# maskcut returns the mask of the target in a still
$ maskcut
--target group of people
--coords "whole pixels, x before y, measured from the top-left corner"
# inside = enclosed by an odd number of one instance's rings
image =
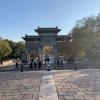
[[[37,69],[41,70],[42,64],[42,62],[40,58],[36,57],[35,59],[31,59],[29,63],[29,66],[30,70],[35,69],[36,70]],[[63,58],[59,58],[57,61],[57,66],[60,67],[60,66],[63,67]],[[26,64],[24,60],[22,58],[21,63],[21,72],[23,72],[23,69],[25,65]],[[45,57],[45,64],[49,64],[50,59],[48,58],[50,57]],[[18,61],[16,59],[16,68],[18,68]]]
[[[42,65],[42,63],[40,59],[36,57],[35,59],[31,59],[30,64],[30,68],[31,70],[34,66],[35,71],[37,68],[40,70]]]
[[[30,70],[32,70],[34,68],[36,71],[37,67],[40,71],[42,64],[42,63],[40,59],[36,57],[35,59],[31,59],[29,63]],[[21,63],[21,72],[23,72],[23,69],[25,65],[26,64],[24,60],[22,58]],[[17,59],[15,65],[17,69],[19,66],[18,61]]]

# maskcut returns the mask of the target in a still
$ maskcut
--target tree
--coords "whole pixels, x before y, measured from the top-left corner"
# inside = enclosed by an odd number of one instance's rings
[[[78,22],[74,28],[73,29],[71,33],[72,35],[73,40],[71,44],[71,47],[74,53],[77,57],[82,57],[91,59],[95,61],[98,60],[99,62],[100,58],[100,14],[96,16],[94,16],[88,17],[83,19],[79,21]]]
[[[4,40],[9,43],[10,47],[12,50],[11,54],[9,56],[10,59],[16,58],[15,55],[16,44],[17,43],[10,40],[6,39]]]
[[[25,43],[23,42],[17,42],[16,45],[14,52],[16,58],[21,58],[22,54],[25,53]]]
[[[11,55],[9,54],[13,51],[12,50],[9,45],[9,43],[1,39],[0,40],[0,59],[2,59],[8,56],[9,55]]]
[[[17,42],[17,43],[7,39],[4,41],[8,42],[12,50],[11,54],[9,56],[10,59],[16,58],[14,59],[18,58],[21,58],[22,54],[25,53],[25,43],[21,41],[22,42]]]

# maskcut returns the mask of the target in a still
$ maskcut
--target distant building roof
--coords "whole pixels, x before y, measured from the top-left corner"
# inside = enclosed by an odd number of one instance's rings
[[[62,30],[57,28],[59,27],[55,27],[51,28],[53,27],[47,28],[41,28],[39,27],[36,29],[35,30],[36,33],[37,31],[38,35],[24,35],[26,36],[22,38],[25,40],[39,40],[43,37],[40,36],[43,36],[44,38],[44,36],[48,38],[49,36],[53,37],[53,36],[58,40],[67,40],[65,39],[70,40],[71,38],[71,36],[69,35],[58,35],[57,33],[61,31]]]
[[[57,28],[59,27],[55,27],[43,28],[37,27],[39,28],[35,29],[35,32],[39,33],[37,34],[44,33],[57,33],[61,31],[62,30]]]
[[[31,36],[25,35],[26,36],[22,38],[25,40],[40,40],[39,36],[37,36],[29,35]]]

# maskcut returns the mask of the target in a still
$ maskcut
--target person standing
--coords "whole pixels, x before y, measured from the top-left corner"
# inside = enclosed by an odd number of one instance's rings
[[[42,63],[40,59],[38,59],[38,65],[39,71],[41,69]]]
[[[16,60],[16,68],[18,68],[18,60]]]
[[[58,58],[57,65],[59,68],[60,63]]]
[[[24,60],[21,60],[21,72],[23,72],[24,64]]]
[[[48,56],[46,54],[45,56],[45,64],[47,64],[47,60]]]
[[[47,61],[49,65],[49,63],[50,60],[48,56]]]
[[[33,58],[30,62],[30,70],[32,70],[33,66]]]
[[[33,60],[35,71],[38,65],[38,58],[35,58],[34,61]]]
[[[63,59],[61,59],[61,67],[63,67]]]

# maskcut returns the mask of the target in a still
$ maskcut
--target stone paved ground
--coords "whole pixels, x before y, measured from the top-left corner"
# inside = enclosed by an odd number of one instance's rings
[[[59,100],[100,100],[100,70],[92,70],[86,69],[88,70],[72,71],[60,71],[53,73],[54,78],[56,85],[58,96],[59,96]]]
[[[28,71],[22,72],[22,73],[17,71],[5,72],[0,72],[0,100],[41,100],[43,99],[39,98],[39,93],[41,93],[41,85],[42,87],[44,82],[45,84],[48,88],[44,88],[47,89],[48,89],[49,92],[51,88],[52,87],[55,85],[59,100],[100,100],[100,70],[92,69],[94,70],[88,69],[84,70],[84,69],[76,71],[68,70],[54,70],[49,72],[45,71]],[[47,81],[43,82],[43,78],[42,76],[46,75],[45,72],[48,76],[50,74],[51,79],[48,81],[48,78]],[[50,81],[53,81],[53,86],[52,86],[52,82],[51,84],[47,85],[49,82]],[[47,90],[42,90],[45,91],[47,92]],[[47,100],[49,99],[45,99],[43,100]],[[55,89],[53,90],[54,92],[55,90]],[[52,77],[53,75],[53,79]],[[48,86],[50,85],[50,87]],[[42,89],[44,89],[43,87]]]
[[[0,100],[37,100],[39,89],[39,87],[41,83],[41,79],[42,73],[40,73],[29,71],[31,72],[22,72],[24,73],[18,72],[1,72],[0,75]]]

